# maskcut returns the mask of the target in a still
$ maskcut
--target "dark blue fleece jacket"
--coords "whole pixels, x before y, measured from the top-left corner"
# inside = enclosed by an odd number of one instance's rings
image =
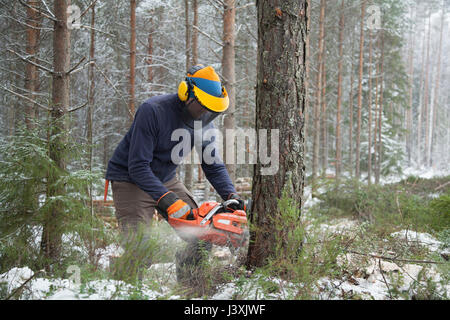
[[[129,130],[116,149],[108,164],[105,180],[132,182],[150,195],[156,201],[169,190],[162,184],[174,178],[177,165],[171,159],[172,149],[182,141],[181,136],[179,141],[171,141],[172,132],[177,129],[187,129],[190,135],[192,148],[194,144],[194,130],[185,125],[182,119],[181,113],[184,103],[179,100],[176,94],[153,97],[145,101],[136,112],[134,120]],[[222,198],[226,200],[230,193],[236,193],[235,189],[223,162],[209,164],[203,161],[201,165],[206,177]],[[212,141],[204,141],[202,145],[202,155],[205,148]],[[214,128],[212,122],[202,129]],[[209,154],[215,155],[214,151]],[[211,150],[211,144],[208,149]]]

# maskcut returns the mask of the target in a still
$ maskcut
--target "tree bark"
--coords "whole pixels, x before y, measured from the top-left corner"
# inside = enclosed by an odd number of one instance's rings
[[[131,30],[130,41],[130,63],[129,86],[129,101],[130,121],[132,121],[131,117],[133,117],[135,113],[135,77],[136,55],[136,0],[130,0],[130,26]]]
[[[368,185],[371,185],[372,179],[372,50],[372,34],[369,28],[369,67],[368,76],[369,80],[368,81]]]
[[[409,91],[409,100],[407,113],[406,120],[407,121],[406,128],[406,152],[408,160],[408,165],[411,166],[412,154],[412,138],[413,134],[412,121],[413,99],[414,81],[414,63],[413,65],[414,57],[414,50],[415,44],[414,27],[410,34],[410,41],[408,59]],[[412,12],[411,14],[411,21],[412,19]]]
[[[27,7],[26,13],[27,13],[26,44],[26,52],[31,62],[36,62],[35,56],[38,54],[40,33],[41,16],[38,11],[28,8]],[[27,93],[27,97],[33,101],[36,99],[36,95],[39,85],[39,72],[36,66],[31,63],[26,63],[25,68],[25,89]],[[25,110],[25,122],[28,129],[33,127],[33,121],[36,116],[36,105],[32,102],[27,102]],[[40,1],[34,0],[28,0],[27,3],[30,7],[39,8]]]
[[[53,42],[53,64],[52,87],[52,109],[50,113],[49,144],[49,156],[54,162],[57,168],[49,171],[49,175],[47,181],[47,199],[61,197],[65,192],[64,188],[58,181],[60,173],[64,171],[66,164],[65,162],[66,126],[64,117],[69,107],[69,89],[70,87],[68,71],[70,67],[70,32],[67,26],[67,8],[70,4],[70,0],[54,2],[54,13],[56,20],[54,23]],[[51,265],[58,262],[61,252],[61,243],[63,222],[65,211],[60,201],[56,200],[49,207],[44,219],[43,232],[41,243],[41,249],[46,260],[45,265],[46,270],[49,271]]]
[[[378,117],[378,137],[377,168],[375,182],[377,184],[379,184],[382,168],[382,126],[383,118],[382,120],[383,112],[383,106],[384,92],[383,94],[384,86],[384,35],[382,30],[381,32],[381,54],[380,61],[380,80],[379,78],[380,84],[379,94]]]
[[[336,151],[335,163],[336,181],[339,181],[341,173],[342,161],[342,154],[341,150],[342,148],[341,125],[341,116],[342,94],[342,89],[343,67],[343,63],[344,55],[343,57],[344,38],[345,16],[345,0],[342,0],[341,5],[341,11],[339,23],[339,51],[338,74],[338,80],[337,99],[336,122],[336,135],[335,139]]]
[[[302,204],[305,172],[304,163],[304,111],[306,96],[305,86],[306,74],[306,50],[307,28],[307,0],[289,0],[281,1],[273,0],[257,1],[258,35],[257,82],[256,97],[256,128],[258,133],[260,129],[271,130],[270,135],[276,134],[273,130],[279,129],[279,139],[278,170],[270,175],[263,175],[261,171],[262,165],[258,162],[254,168],[252,196],[253,202],[252,209],[249,217],[251,224],[256,227],[251,231],[247,263],[248,268],[261,266],[267,263],[267,259],[274,255],[276,241],[281,241],[288,232],[289,227],[281,230],[276,230],[274,221],[280,221],[279,214],[278,201],[283,194],[292,200],[296,208],[300,208]],[[257,148],[260,153],[267,143],[258,139]],[[274,145],[268,143],[271,151],[277,151]]]
[[[431,13],[429,17],[428,30],[427,46],[426,63],[425,80],[424,87],[425,85],[424,94],[424,114],[425,134],[424,159],[424,163],[427,167],[429,164],[428,152],[429,146],[429,128],[430,124],[429,113],[429,87],[430,65],[430,49],[431,43],[430,45],[431,39]]]
[[[317,69],[318,67],[316,82],[316,99],[314,108],[313,145],[312,172],[312,191],[315,192],[316,190],[316,182],[318,174],[319,166],[320,135],[320,128],[322,88],[323,80],[322,82],[323,71],[322,73],[323,63],[322,63],[324,52],[324,31],[325,9],[325,0],[321,0],[320,3],[319,30],[318,48],[317,63]]]
[[[235,0],[225,0],[224,3],[223,26],[223,46],[222,67],[223,83],[228,93],[230,101],[230,105],[226,113],[224,120],[224,126],[225,130],[229,129],[234,130],[236,125],[235,124]],[[228,147],[235,149],[235,141],[228,142],[225,135],[225,140],[224,156],[227,160],[225,164],[231,179],[234,183],[236,176],[236,166],[233,160],[230,164],[227,158],[230,151]],[[235,151],[231,151],[231,155],[235,155]]]
[[[445,8],[443,5],[442,10],[441,23],[440,27],[439,46],[438,50],[437,71],[435,81],[435,90],[432,108],[432,121],[430,139],[430,146],[428,152],[429,166],[434,165],[434,152],[436,144],[437,133],[437,117],[439,109],[439,100],[441,77],[441,62],[442,54],[443,34],[445,15]]]
[[[349,143],[349,168],[350,176],[354,177],[353,176],[353,112],[354,114],[353,102],[354,96],[353,98],[354,78],[354,64],[355,66],[354,59],[354,55],[355,39],[353,35],[352,38],[352,45],[351,68],[351,72],[350,70],[351,77],[350,81],[349,102],[349,139],[348,137]]]
[[[359,179],[361,174],[360,169],[360,151],[361,131],[361,127],[362,95],[362,88],[363,74],[364,52],[364,34],[365,16],[365,12],[366,0],[363,0],[361,4],[361,15],[360,34],[359,57],[359,72],[358,95],[358,102],[357,121],[356,144],[356,151],[355,149],[356,157],[356,163],[355,174],[357,179]]]
[[[186,70],[187,72],[191,66],[191,34],[190,29],[191,31],[191,26],[189,20],[189,0],[185,0],[185,46],[186,58],[185,62]],[[184,164],[185,174],[184,179],[184,183],[188,190],[192,189],[193,183],[193,172],[194,166],[192,163],[193,155],[193,151],[187,156],[191,159],[187,162],[189,163]]]

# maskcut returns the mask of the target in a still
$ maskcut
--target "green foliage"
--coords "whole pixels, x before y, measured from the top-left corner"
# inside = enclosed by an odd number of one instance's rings
[[[82,246],[89,248],[89,254],[93,261],[95,248],[104,243],[106,236],[104,232],[103,224],[97,217],[92,215],[89,207],[90,199],[87,191],[90,185],[97,181],[101,181],[100,169],[89,171],[82,168],[61,169],[49,156],[49,142],[47,135],[49,129],[46,124],[36,123],[33,129],[19,128],[14,136],[2,141],[0,148],[1,159],[0,174],[2,181],[0,188],[0,250],[1,254],[0,273],[8,270],[13,266],[28,266],[33,269],[39,268],[43,263],[40,244],[44,221],[53,207],[57,206],[63,214],[57,217],[62,227],[61,234],[66,234],[63,240],[62,258],[69,260],[87,256],[80,254]],[[83,149],[67,140],[61,149],[76,160],[82,160]],[[57,196],[49,196],[48,191],[53,188],[59,188],[65,191]]]
[[[370,222],[374,230],[381,235],[386,235],[398,228],[405,227],[413,227],[418,231],[437,233],[450,228],[450,197],[447,192],[434,199],[430,199],[430,181],[426,179],[417,179],[410,177],[398,183],[390,185],[367,185],[354,180],[342,180],[339,185],[332,185],[320,196],[321,202],[316,209],[322,214],[333,216],[348,216]],[[425,189],[421,184],[426,185]],[[438,184],[443,180],[439,180]]]
[[[317,282],[321,277],[328,276],[332,276],[340,273],[340,269],[336,264],[336,258],[342,251],[342,240],[341,236],[331,235],[325,239],[319,239],[319,234],[310,230],[307,232],[305,224],[300,220],[300,210],[293,200],[288,198],[285,193],[279,201],[279,216],[271,222],[275,224],[275,228],[277,235],[275,238],[275,245],[276,249],[265,267],[261,268],[257,271],[266,276],[264,278],[276,276],[291,282],[294,288],[290,288],[290,298],[295,299],[309,299],[317,294],[316,289]],[[261,284],[262,288],[269,293],[274,293],[271,291],[278,291],[277,285],[272,282]]]

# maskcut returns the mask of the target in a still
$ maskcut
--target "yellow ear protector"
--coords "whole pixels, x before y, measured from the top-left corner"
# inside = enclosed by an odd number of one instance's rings
[[[181,81],[178,88],[178,96],[180,100],[184,102],[187,101],[189,94],[190,89],[187,81]]]
[[[179,84],[178,91],[178,96],[181,101],[187,101],[189,94],[189,93],[193,88],[191,81],[189,77],[186,77],[185,81],[183,81]],[[187,72],[187,76],[191,76],[197,72],[205,67],[201,64],[197,64],[199,65],[192,66]]]
[[[210,95],[194,85],[190,77],[198,71],[205,67],[202,65],[197,65],[190,68],[187,73],[188,77],[186,77],[185,81],[180,82],[178,89],[178,96],[180,100],[184,102],[188,100],[190,91],[192,91],[198,102],[210,111],[220,113],[226,111],[229,105],[229,98],[226,90],[224,86],[222,86],[222,97],[217,97]]]

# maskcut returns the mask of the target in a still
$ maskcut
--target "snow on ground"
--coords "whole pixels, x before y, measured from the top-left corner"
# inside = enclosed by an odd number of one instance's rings
[[[74,279],[47,279],[43,273],[36,274],[27,267],[10,269],[10,271],[0,275],[0,282],[6,290],[8,296],[20,288],[21,292],[20,299],[39,300],[43,299],[54,300],[92,300],[141,298],[148,299],[183,299],[179,295],[173,294],[171,290],[176,284],[175,267],[174,263],[153,264],[146,275],[153,280],[152,288],[146,285],[136,288],[122,281],[106,279],[91,281],[78,285]],[[434,265],[429,265],[410,263],[400,263],[377,258],[377,253],[367,253],[373,255],[366,264],[361,264],[358,255],[349,253],[338,256],[337,263],[345,267],[357,266],[361,271],[356,275],[350,276],[346,279],[333,279],[329,277],[320,279],[317,284],[317,297],[321,299],[340,299],[352,297],[356,295],[364,299],[390,299],[388,288],[395,286],[399,291],[408,293],[418,281],[420,272],[426,267],[424,275],[438,285],[439,292],[450,294],[450,284],[441,281],[442,277]],[[236,279],[222,285],[217,292],[208,299],[227,300],[236,298],[243,299],[290,299],[294,298],[299,286],[277,278],[263,279],[266,283],[270,281],[277,289],[272,293],[263,293],[260,276],[256,276],[243,282]],[[390,235],[400,240],[414,241],[432,251],[440,253],[449,249],[443,248],[443,244],[428,234],[415,232],[408,230],[403,230]],[[358,226],[356,222],[346,219],[336,220],[334,224],[320,225],[320,230],[335,233],[349,232]],[[106,268],[108,264],[108,257],[118,255],[121,251],[120,247],[110,246],[102,252],[101,265]],[[216,255],[226,260],[228,253],[223,250],[217,250]],[[427,282],[421,282],[423,286]]]

